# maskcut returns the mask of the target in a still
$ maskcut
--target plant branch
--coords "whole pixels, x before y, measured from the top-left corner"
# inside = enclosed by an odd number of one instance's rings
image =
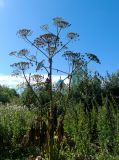
[[[38,47],[33,43],[26,37],[25,37],[28,42],[38,50],[46,57],[48,58],[48,56]]]
[[[25,80],[32,91],[39,103],[40,104],[41,103],[38,96],[37,95],[31,86],[29,81],[28,81],[26,76],[24,70],[22,70],[23,75],[25,79]]]
[[[52,70],[56,70],[57,72],[61,72],[65,74],[70,74],[66,72],[55,68],[52,68]],[[48,68],[50,67],[46,67],[44,68]]]
[[[71,42],[69,40],[67,43],[62,46],[59,50],[52,55],[53,58],[57,53],[58,53]]]

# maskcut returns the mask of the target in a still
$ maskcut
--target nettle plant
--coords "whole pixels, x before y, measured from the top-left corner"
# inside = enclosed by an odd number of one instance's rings
[[[49,29],[48,25],[42,25],[41,28],[45,33],[45,34],[40,35],[36,38],[33,40],[31,40],[32,35],[32,31],[29,29],[21,29],[16,33],[33,47],[36,49],[36,53],[32,54],[29,50],[25,49],[23,49],[19,51],[14,51],[9,54],[13,56],[20,58],[22,61],[15,63],[10,66],[14,68],[13,73],[13,75],[18,76],[23,76],[25,80],[26,84],[30,89],[33,95],[34,95],[36,99],[35,103],[36,106],[40,106],[40,121],[42,121],[43,114],[42,113],[42,109],[40,97],[38,93],[38,89],[44,88],[47,89],[50,97],[50,100],[49,105],[47,111],[47,124],[48,140],[47,145],[48,143],[48,156],[50,160],[54,160],[54,133],[56,133],[57,125],[55,128],[54,125],[56,122],[58,117],[54,115],[56,111],[56,106],[54,109],[53,98],[53,85],[52,81],[53,71],[65,74],[67,75],[65,79],[68,78],[69,80],[69,93],[70,91],[71,86],[70,86],[73,73],[86,67],[89,62],[92,61],[92,60],[98,62],[96,63],[100,63],[99,59],[94,55],[89,53],[84,55],[75,52],[69,51],[68,46],[73,40],[74,42],[79,39],[79,35],[78,34],[73,32],[68,32],[66,35],[66,39],[64,44],[64,38],[60,35],[62,35],[62,30],[64,30],[70,27],[70,23],[59,17],[57,17],[53,19],[53,23],[55,27],[55,33],[52,33]],[[61,53],[66,59],[68,61],[69,71],[68,73],[57,68],[53,68],[53,63],[54,57],[59,53]],[[47,79],[46,77],[45,81],[43,75],[41,75],[40,71],[45,74],[46,72],[47,74]],[[86,56],[89,60],[85,59],[84,56]],[[41,60],[41,56],[42,54],[42,58]]]

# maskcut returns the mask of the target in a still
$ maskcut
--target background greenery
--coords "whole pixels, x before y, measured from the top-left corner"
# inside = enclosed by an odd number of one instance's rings
[[[119,94],[118,90],[119,84],[119,76],[118,72],[111,75],[108,74],[106,78],[102,80],[102,77],[96,74],[92,76],[88,73],[84,78],[79,81],[77,86],[73,87],[68,102],[66,100],[67,95],[63,95],[59,92],[60,93],[54,93],[54,100],[58,105],[58,113],[57,111],[58,122],[60,122],[60,117],[65,110],[65,106],[67,108],[65,118],[63,123],[64,127],[64,135],[67,135],[65,139],[64,138],[60,145],[60,150],[58,150],[58,145],[59,144],[55,143],[55,153],[56,159],[81,160],[85,159],[104,160],[119,160],[119,104],[118,98]],[[25,89],[22,94],[18,95],[15,90],[8,88],[4,86],[0,86],[0,99],[1,103],[0,110],[0,159],[33,159],[40,154],[40,146],[29,143],[24,147],[22,144],[23,138],[30,130],[32,125],[37,119],[39,112],[39,108],[34,105],[34,102],[32,106],[30,101],[27,105],[25,100],[31,95],[31,91]],[[48,95],[46,91],[42,90],[42,93],[40,90],[41,97],[43,103],[42,106],[48,103]],[[34,96],[32,102],[36,101]],[[44,119],[46,116],[44,113]]]

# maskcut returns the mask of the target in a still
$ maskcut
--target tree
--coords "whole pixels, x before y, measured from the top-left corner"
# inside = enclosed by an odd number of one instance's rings
[[[88,113],[92,110],[93,107],[98,105],[102,105],[102,98],[103,94],[102,83],[102,77],[97,73],[96,73],[93,75],[87,71],[85,72],[80,73],[81,76],[74,75],[74,79],[72,83],[76,84],[74,85],[72,93],[73,99],[76,103],[82,102],[84,106],[84,110],[87,114]]]
[[[16,91],[15,89],[10,89],[9,87],[3,86],[0,85],[0,102],[4,104],[7,103],[12,103],[16,100],[15,99],[19,98],[19,96]]]
[[[107,75],[105,79],[104,80],[103,88],[105,96],[108,96],[110,100],[112,97],[118,105],[119,103],[119,71],[116,72],[111,74],[107,73]]]

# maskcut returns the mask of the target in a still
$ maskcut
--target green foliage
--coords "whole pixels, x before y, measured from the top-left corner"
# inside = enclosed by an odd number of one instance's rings
[[[109,98],[110,96],[110,95],[114,98],[115,102],[117,102],[118,105],[119,103],[119,71],[116,72],[111,74],[107,74],[107,76],[104,81],[104,85],[103,88],[105,92],[105,94],[107,94]]]
[[[34,88],[34,92],[33,92],[31,87],[27,86],[21,94],[20,99],[22,105],[24,105],[30,109],[30,108],[35,107],[39,108],[39,106],[44,105],[48,103],[49,103],[50,100],[49,91],[48,91],[44,89],[40,86],[39,88],[37,85],[37,88]],[[36,101],[38,101],[37,99],[38,96],[39,102]],[[36,95],[35,94],[37,94],[37,98]]]
[[[19,106],[0,106],[0,152],[0,159],[4,159],[5,157],[3,156],[13,156],[19,151],[20,153],[20,146],[23,136],[29,129],[33,119],[34,119],[34,113],[29,111],[26,109]]]
[[[10,89],[9,87],[3,86],[0,85],[0,102],[6,104],[4,103],[9,103],[15,101],[15,99],[18,99],[19,95],[17,93],[15,89]]]
[[[77,146],[75,151],[72,151],[77,155],[87,155],[88,157],[92,157],[92,159],[106,159],[107,156],[107,159],[116,159],[113,157],[115,157],[119,158],[118,156],[119,152],[119,116],[119,111],[115,112],[115,108],[114,110],[112,103],[109,107],[107,104],[103,104],[105,105],[99,107],[99,111],[95,110],[96,107],[94,107],[91,113],[85,114],[82,104],[78,104],[80,105],[74,105],[69,109],[65,118],[65,128],[75,141]]]
[[[114,107],[113,109],[113,105],[108,103],[108,106],[106,103],[108,102],[105,102],[101,109],[101,111],[99,111],[98,122],[99,137],[99,141],[101,149],[101,152],[104,153],[114,153],[114,151],[118,152],[119,150],[117,148],[117,139],[118,129],[117,125],[119,120],[117,116],[119,114],[118,110],[116,114]]]
[[[35,107],[36,98],[34,94],[33,93],[33,92],[29,86],[27,86],[22,93],[20,97],[22,105],[24,105],[28,107],[29,108],[30,108],[34,105]]]
[[[102,98],[103,92],[102,85],[102,81],[99,75],[96,73],[93,75],[91,75],[91,74],[87,72],[89,71],[85,71],[83,72],[74,74],[74,77],[73,78],[77,79],[77,83],[73,83],[75,81],[72,81],[72,94],[73,101],[78,102],[76,103],[82,102],[84,107],[85,112],[88,112],[92,110],[93,105],[102,105]]]
[[[20,152],[24,156],[36,156],[40,153],[45,159],[54,160],[79,160],[83,159],[87,160],[104,159],[114,158],[118,156],[119,129],[118,131],[119,112],[109,100],[103,103],[103,92],[105,92],[105,97],[109,97],[105,91],[104,86],[102,88],[102,80],[100,76],[96,74],[93,76],[88,73],[88,65],[92,60],[100,64],[100,61],[97,56],[91,53],[87,53],[83,55],[75,52],[69,51],[67,46],[72,40],[76,40],[80,36],[76,33],[72,32],[67,33],[66,43],[60,34],[62,30],[70,26],[69,23],[60,17],[55,17],[53,21],[56,28],[56,34],[49,31],[48,25],[43,25],[42,28],[45,32],[45,34],[39,36],[32,41],[29,37],[31,34],[31,30],[27,29],[22,29],[18,31],[18,35],[30,44],[46,58],[41,60],[39,54],[32,55],[26,48],[19,51],[11,52],[10,55],[26,60],[18,62],[11,65],[14,68],[13,75],[23,75],[27,86],[21,96],[22,104],[31,109],[31,111],[21,109],[16,111],[11,118],[11,112],[3,114],[0,127],[1,127],[1,134],[3,138],[7,136],[1,144],[2,148],[5,141],[5,146],[10,146],[11,149],[6,150],[11,153],[11,158],[19,158]],[[53,86],[52,79],[53,71],[55,71],[67,74],[65,79],[69,78],[69,83],[66,89],[67,94],[62,94],[61,90],[53,91]],[[69,73],[65,72],[53,67],[54,58],[59,52],[63,52],[69,66]],[[30,128],[30,124],[34,117],[34,113],[32,110],[31,106],[37,107],[36,113],[37,119],[33,121],[33,122]],[[42,70],[47,73],[47,78],[43,80],[42,76],[38,74],[31,74],[33,73],[37,73]],[[23,138],[22,144],[20,137],[21,135]],[[77,80],[75,84],[74,83],[75,77]],[[24,135],[26,131],[28,134]],[[24,114],[20,113],[24,112]]]
[[[110,160],[114,160],[118,159],[119,151],[119,111],[114,109],[111,102],[107,103],[106,99],[103,100],[103,106],[100,106],[97,111],[96,106],[93,106],[92,112],[88,113],[84,113],[83,104],[81,103],[77,104],[72,102],[66,104],[62,101],[59,100],[59,105],[63,106],[64,105],[68,105],[64,123],[64,138],[59,145],[57,141],[57,135],[56,135],[54,147],[55,147],[54,153],[56,160],[65,160],[69,159],[70,160],[75,159],[73,160],[84,158],[82,159],[101,160],[105,159]],[[21,106],[1,106],[0,109],[1,116],[0,117],[0,142],[1,158],[3,159],[7,158],[12,159],[24,159],[33,155],[33,157],[38,155],[40,151],[40,146],[33,145],[27,146],[24,148],[21,147],[23,136],[30,132],[31,125],[34,121],[34,120],[37,115],[34,109],[30,111],[26,108],[22,108]],[[58,125],[60,120],[60,116],[58,119]]]

